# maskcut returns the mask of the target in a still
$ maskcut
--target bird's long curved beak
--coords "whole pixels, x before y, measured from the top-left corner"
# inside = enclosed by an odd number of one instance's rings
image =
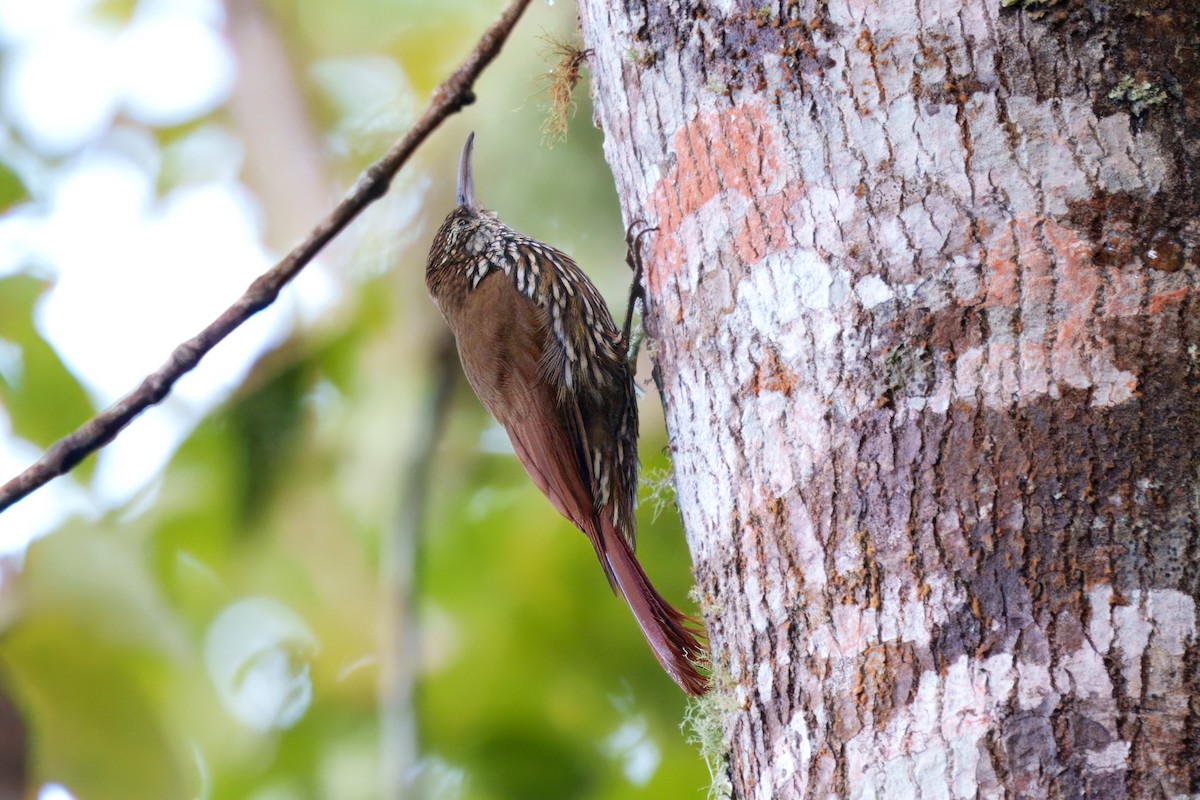
[[[457,191],[457,199],[459,206],[474,210],[475,206],[472,166],[472,160],[474,132],[471,132],[468,136],[461,155]]]

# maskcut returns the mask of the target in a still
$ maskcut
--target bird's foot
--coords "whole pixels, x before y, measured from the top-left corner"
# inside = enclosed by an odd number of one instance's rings
[[[635,364],[639,347],[644,336],[644,330],[633,331],[633,319],[638,302],[641,301],[644,309],[646,294],[643,284],[644,274],[644,264],[642,256],[642,239],[650,233],[657,230],[657,226],[651,226],[643,220],[638,219],[632,222],[626,232],[627,251],[626,262],[634,273],[630,291],[627,313],[622,332],[622,338],[627,358],[631,365]]]

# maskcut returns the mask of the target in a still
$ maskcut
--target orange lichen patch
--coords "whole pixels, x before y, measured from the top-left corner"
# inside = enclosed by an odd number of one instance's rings
[[[854,45],[857,50],[868,53],[874,52],[875,46],[872,35],[868,29],[864,27],[855,38]]]
[[[1015,307],[1023,303],[1049,301],[1053,292],[1050,260],[1046,255],[1034,220],[1028,217],[1015,218],[1010,225],[996,228],[989,237],[985,255],[986,277],[987,275],[985,307]],[[1022,266],[1018,272],[1018,263]]]
[[[657,224],[664,230],[674,231],[685,218],[722,192],[732,192],[747,197],[753,196],[754,190],[766,182],[777,166],[773,161],[776,144],[774,130],[768,122],[761,104],[751,104],[714,114],[700,114],[676,133],[673,141],[676,163],[652,193],[650,204],[656,213]],[[772,163],[754,163],[760,156],[770,159]]]
[[[1172,291],[1158,292],[1150,296],[1148,306],[1150,314],[1160,314],[1166,307],[1181,304],[1189,293],[1189,289],[1185,288]]]
[[[1094,390],[1094,402],[1109,406],[1134,396],[1138,376],[1118,368],[1109,339],[1100,325],[1101,320],[1143,314],[1147,281],[1135,273],[1097,263],[1093,244],[1072,228],[1051,220],[1023,216],[992,232],[986,241],[984,307],[1012,308],[1013,334],[1019,337],[1019,346],[1006,354],[999,342],[990,344],[985,359],[993,365],[986,373],[1006,386],[1018,387],[1027,396],[1043,394],[1055,383]],[[1164,294],[1157,305],[1151,297],[1151,313],[1159,311],[1166,303],[1182,301],[1185,292]],[[1006,361],[1016,357],[1015,372],[1006,372]]]
[[[775,231],[786,228],[787,215],[803,191],[801,181],[780,181],[782,136],[763,103],[751,103],[715,113],[702,113],[687,123],[674,135],[673,148],[676,158],[674,164],[653,189],[648,200],[650,215],[659,228],[657,247],[665,249],[655,254],[652,271],[647,280],[651,292],[658,292],[681,266],[681,247],[675,236],[683,222],[717,197],[730,198],[729,208],[746,207],[743,219],[733,223],[736,252],[749,261],[759,261],[769,250]]]
[[[762,198],[748,210],[740,225],[736,228],[733,235],[736,255],[746,263],[756,263],[778,247],[778,234],[789,229],[791,224],[790,215],[793,208],[802,197],[806,188],[802,180],[787,184],[781,191]]]
[[[984,306],[1013,306],[1018,302],[1016,261],[1012,237],[1006,233],[997,244],[987,250],[986,263],[988,280]]]
[[[1051,355],[1051,367],[1054,373],[1069,384],[1082,387],[1091,383],[1088,377],[1088,351],[1095,348],[1088,346],[1091,340],[1089,322],[1080,315],[1070,315],[1059,323]]]
[[[1053,220],[1039,221],[1031,217],[1022,217],[992,236],[986,251],[987,290],[984,306],[1007,306],[1036,311],[1041,307],[1059,317],[1061,325],[1071,326],[1073,321],[1086,328],[1096,317],[1127,316],[1140,313],[1147,285],[1145,275],[1138,271],[1110,265],[1095,257],[1093,243],[1080,236],[1077,230]],[[1161,310],[1163,303],[1179,302],[1183,295],[1173,291],[1170,297],[1163,296],[1156,306],[1155,296],[1150,298],[1152,313]]]
[[[777,352],[771,350],[756,364],[750,385],[750,391],[756,396],[764,392],[776,392],[790,397],[799,381],[797,374],[789,367],[780,360]]]
[[[1048,313],[1078,315],[1085,319],[1092,319],[1101,288],[1107,284],[1091,256],[1092,248],[1074,229],[1060,225],[1052,220],[1038,221],[1029,217],[1015,219],[1009,227],[1000,229],[990,238],[985,255],[987,284],[984,307],[1010,307],[1036,311],[1040,305]],[[1136,307],[1136,296],[1142,285],[1136,281],[1108,281],[1106,302],[1112,308]]]
[[[1091,258],[1092,244],[1082,239],[1074,229],[1062,226],[1050,219],[1043,223],[1041,230],[1042,238],[1053,254],[1057,270],[1058,300],[1067,305],[1067,313],[1072,315],[1079,314],[1091,318],[1101,284],[1098,271]]]
[[[655,233],[652,257],[647,259],[645,278],[648,292],[651,296],[660,300],[666,299],[663,289],[668,278],[676,274],[682,266],[684,255],[682,246],[675,231]]]
[[[1112,383],[1116,369],[1107,343],[1094,328],[1101,284],[1098,268],[1092,262],[1090,244],[1081,239],[1076,231],[1048,220],[1033,230],[1034,237],[1020,249],[1028,252],[1048,255],[1052,263],[1052,271],[1049,276],[1054,305],[1046,307],[1046,313],[1056,319],[1054,339],[1051,343],[1050,368],[1056,379],[1076,387],[1095,386],[1101,383]]]

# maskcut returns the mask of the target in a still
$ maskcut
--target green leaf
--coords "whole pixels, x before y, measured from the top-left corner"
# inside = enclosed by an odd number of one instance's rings
[[[47,287],[45,282],[27,275],[15,275],[0,279],[0,339],[16,345],[18,357],[0,371],[0,401],[11,418],[14,434],[41,446],[47,446],[71,431],[90,417],[95,412],[84,390],[67,369],[51,346],[40,336],[33,323],[34,306]]]
[[[6,164],[0,161],[0,212],[4,212],[16,205],[30,199],[30,195],[28,189],[19,175]]]

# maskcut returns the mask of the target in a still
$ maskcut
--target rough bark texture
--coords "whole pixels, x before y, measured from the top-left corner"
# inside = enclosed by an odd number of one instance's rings
[[[736,797],[1178,797],[1200,791],[1200,661],[1196,609],[1200,588],[1200,28],[1192,1],[1056,3],[945,2],[695,2],[579,0],[599,125],[627,215],[660,226],[648,251],[648,318],[672,441],[678,499],[692,550],[719,681],[737,702],[727,722],[728,774]]]

